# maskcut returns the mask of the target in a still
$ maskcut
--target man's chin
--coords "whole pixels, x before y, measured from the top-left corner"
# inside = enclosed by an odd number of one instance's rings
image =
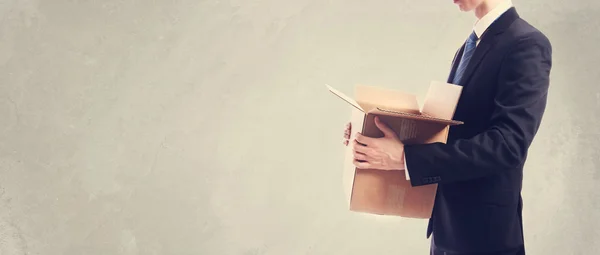
[[[458,7],[460,11],[465,12],[469,12],[472,10],[468,8],[467,8],[464,6],[459,4]]]
[[[460,10],[464,12],[468,12],[472,10],[466,6],[458,0],[455,0],[454,4],[457,5],[457,6]]]

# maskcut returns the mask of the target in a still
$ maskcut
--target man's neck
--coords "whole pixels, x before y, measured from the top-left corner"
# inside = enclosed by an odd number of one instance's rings
[[[484,0],[480,5],[476,7],[475,11],[474,11],[477,18],[480,19],[483,17],[498,5],[502,0]]]

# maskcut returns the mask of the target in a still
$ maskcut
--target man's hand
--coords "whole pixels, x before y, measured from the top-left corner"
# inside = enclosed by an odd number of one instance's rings
[[[354,159],[354,164],[357,168],[364,169],[389,170],[404,170],[404,145],[397,136],[394,131],[382,122],[379,117],[375,117],[375,124],[383,133],[385,137],[377,138],[373,138],[365,136],[360,133],[356,135],[356,139],[353,143]]]
[[[350,136],[351,132],[351,122],[348,122],[346,125],[346,127],[344,133],[344,138],[343,143],[346,147],[349,143]]]

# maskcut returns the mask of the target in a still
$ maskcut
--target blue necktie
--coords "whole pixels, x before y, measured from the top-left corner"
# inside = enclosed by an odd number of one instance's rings
[[[464,73],[476,48],[476,43],[478,39],[477,35],[473,31],[466,41],[464,51],[452,82],[454,84],[459,84]]]

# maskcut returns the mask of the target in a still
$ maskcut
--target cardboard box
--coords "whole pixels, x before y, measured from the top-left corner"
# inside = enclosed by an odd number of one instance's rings
[[[395,90],[372,86],[357,85],[355,89],[355,100],[327,85],[328,89],[336,96],[353,106],[351,118],[352,131],[350,141],[355,140],[355,134],[359,132],[370,137],[382,137],[383,133],[375,126],[374,117],[379,115],[381,120],[393,129],[404,144],[423,144],[447,141],[449,126],[463,124],[452,119],[462,90],[461,86],[440,82],[432,81],[421,110],[415,95]],[[403,170],[383,171],[385,170],[357,169],[353,164],[353,158],[352,145],[347,145],[345,152],[344,175],[344,184],[348,198],[349,207],[351,211],[383,215],[393,215],[411,218],[430,218],[436,194],[437,184],[427,185],[413,188]]]

